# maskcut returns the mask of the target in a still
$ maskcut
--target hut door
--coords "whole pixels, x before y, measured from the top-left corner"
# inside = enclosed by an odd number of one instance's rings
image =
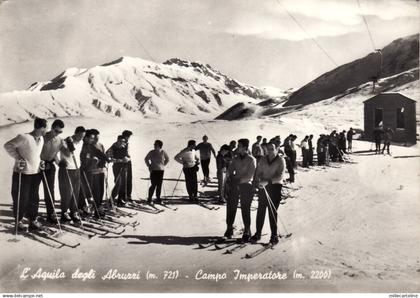
[[[379,108],[375,108],[375,119],[374,117],[375,123],[375,127],[379,127],[381,126],[382,128],[383,124],[383,109]]]

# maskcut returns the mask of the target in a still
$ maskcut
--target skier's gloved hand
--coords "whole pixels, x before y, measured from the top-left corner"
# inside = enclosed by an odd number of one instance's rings
[[[65,140],[67,147],[70,152],[74,152],[75,150],[74,144],[72,139],[70,138],[72,137],[67,137]]]
[[[39,165],[39,169],[40,171],[44,171],[45,169],[45,161],[43,160],[41,160]]]
[[[19,159],[17,165],[18,170],[21,171],[25,168],[27,164],[25,160],[23,159]]]

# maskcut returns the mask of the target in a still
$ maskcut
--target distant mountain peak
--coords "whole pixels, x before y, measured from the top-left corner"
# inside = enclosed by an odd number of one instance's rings
[[[163,63],[157,63],[139,58],[124,56],[110,62],[86,69],[73,67],[67,69],[51,80],[44,82],[37,82],[31,85],[28,90],[0,94],[0,111],[5,117],[0,121],[0,125],[28,120],[36,116],[47,118],[52,117],[96,115],[108,115],[112,117],[138,118],[157,118],[170,121],[187,121],[201,119],[212,119],[231,106],[241,102],[260,102],[269,98],[266,93],[258,88],[239,82],[223,74],[209,65],[199,62],[192,62],[176,58],[169,59]]]

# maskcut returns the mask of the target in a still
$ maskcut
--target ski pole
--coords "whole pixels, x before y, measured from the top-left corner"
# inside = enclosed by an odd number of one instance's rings
[[[47,178],[46,177],[45,172],[46,171],[42,170],[42,174],[46,188],[47,188],[49,198],[52,205],[54,214],[56,218],[57,219],[58,219],[57,214],[55,207],[54,202],[52,198],[50,187],[49,187]],[[63,232],[61,228],[61,225],[59,221],[57,221],[60,232],[61,235]]]
[[[22,174],[21,170],[19,170],[18,183],[18,190],[17,207],[16,219],[15,234],[15,239],[16,243],[18,241],[17,237],[18,231],[19,213],[20,204],[21,190],[21,186]]]
[[[127,186],[128,182],[127,180],[128,178],[128,167],[126,166],[124,166],[124,170],[125,182],[125,187],[124,192],[125,190],[124,198],[125,196],[125,202],[129,201],[128,200],[127,191],[128,193],[128,184]]]
[[[90,213],[90,209],[88,199],[87,201],[87,196],[85,194],[84,189],[82,183],[81,184],[82,195],[84,196],[85,203],[87,208],[87,212]],[[77,170],[79,170],[79,169],[76,158],[74,154],[74,152],[70,152],[71,155],[74,163]],[[82,173],[85,174],[83,170],[80,169],[80,176]]]
[[[105,186],[105,196],[106,198],[109,202],[110,206],[112,210],[114,209],[114,205],[112,197],[112,192],[110,199],[108,194],[109,190],[109,168],[107,163],[106,165],[106,169]]]
[[[289,238],[292,234],[293,233],[288,233],[288,232],[283,222],[280,218],[277,218],[276,221],[277,223],[277,219],[279,220],[283,227],[286,233],[285,238]],[[266,195],[269,201],[273,206],[274,209],[274,204],[265,187],[265,186],[263,187]]]
[[[76,209],[79,210],[77,201],[74,190],[73,185],[71,181],[69,173],[67,168],[65,168],[66,175],[68,179],[71,193],[71,195],[74,201]],[[84,229],[83,222],[81,219],[80,221],[82,229]],[[80,174],[81,170],[76,170],[79,171],[79,180],[80,178]],[[84,187],[81,184],[80,188]],[[84,193],[83,190],[82,193]]]
[[[84,171],[83,174],[83,175],[87,185],[90,195],[92,198],[93,205],[95,209],[96,213],[98,216],[99,220],[101,224],[102,226],[103,224],[103,223],[97,207],[97,205],[95,201],[95,197],[94,199],[93,195],[89,182],[85,173]]]
[[[173,197],[177,186],[179,182],[180,178],[182,174],[182,170],[183,172],[182,168],[181,170],[177,180],[171,196],[172,197]]]

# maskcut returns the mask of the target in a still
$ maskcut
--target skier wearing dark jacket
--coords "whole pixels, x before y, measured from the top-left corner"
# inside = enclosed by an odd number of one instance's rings
[[[86,131],[84,142],[80,156],[81,160],[82,191],[80,194],[81,198],[79,201],[79,208],[84,207],[90,207],[85,204],[85,196],[90,196],[90,191],[92,191],[92,195],[98,208],[101,205],[104,192],[104,169],[108,160],[108,158],[104,152],[105,151],[97,148],[102,145],[97,143],[97,135],[100,133],[95,129],[91,129]],[[84,210],[88,212],[88,209]]]
[[[125,138],[121,135],[117,137],[117,141],[106,151],[106,156],[114,162],[112,167],[113,171],[115,185],[111,192],[111,197],[113,200],[118,196],[117,204],[121,206],[125,205],[127,200],[127,193],[128,183],[127,179],[128,173],[128,163],[130,160],[127,149],[127,142]]]

